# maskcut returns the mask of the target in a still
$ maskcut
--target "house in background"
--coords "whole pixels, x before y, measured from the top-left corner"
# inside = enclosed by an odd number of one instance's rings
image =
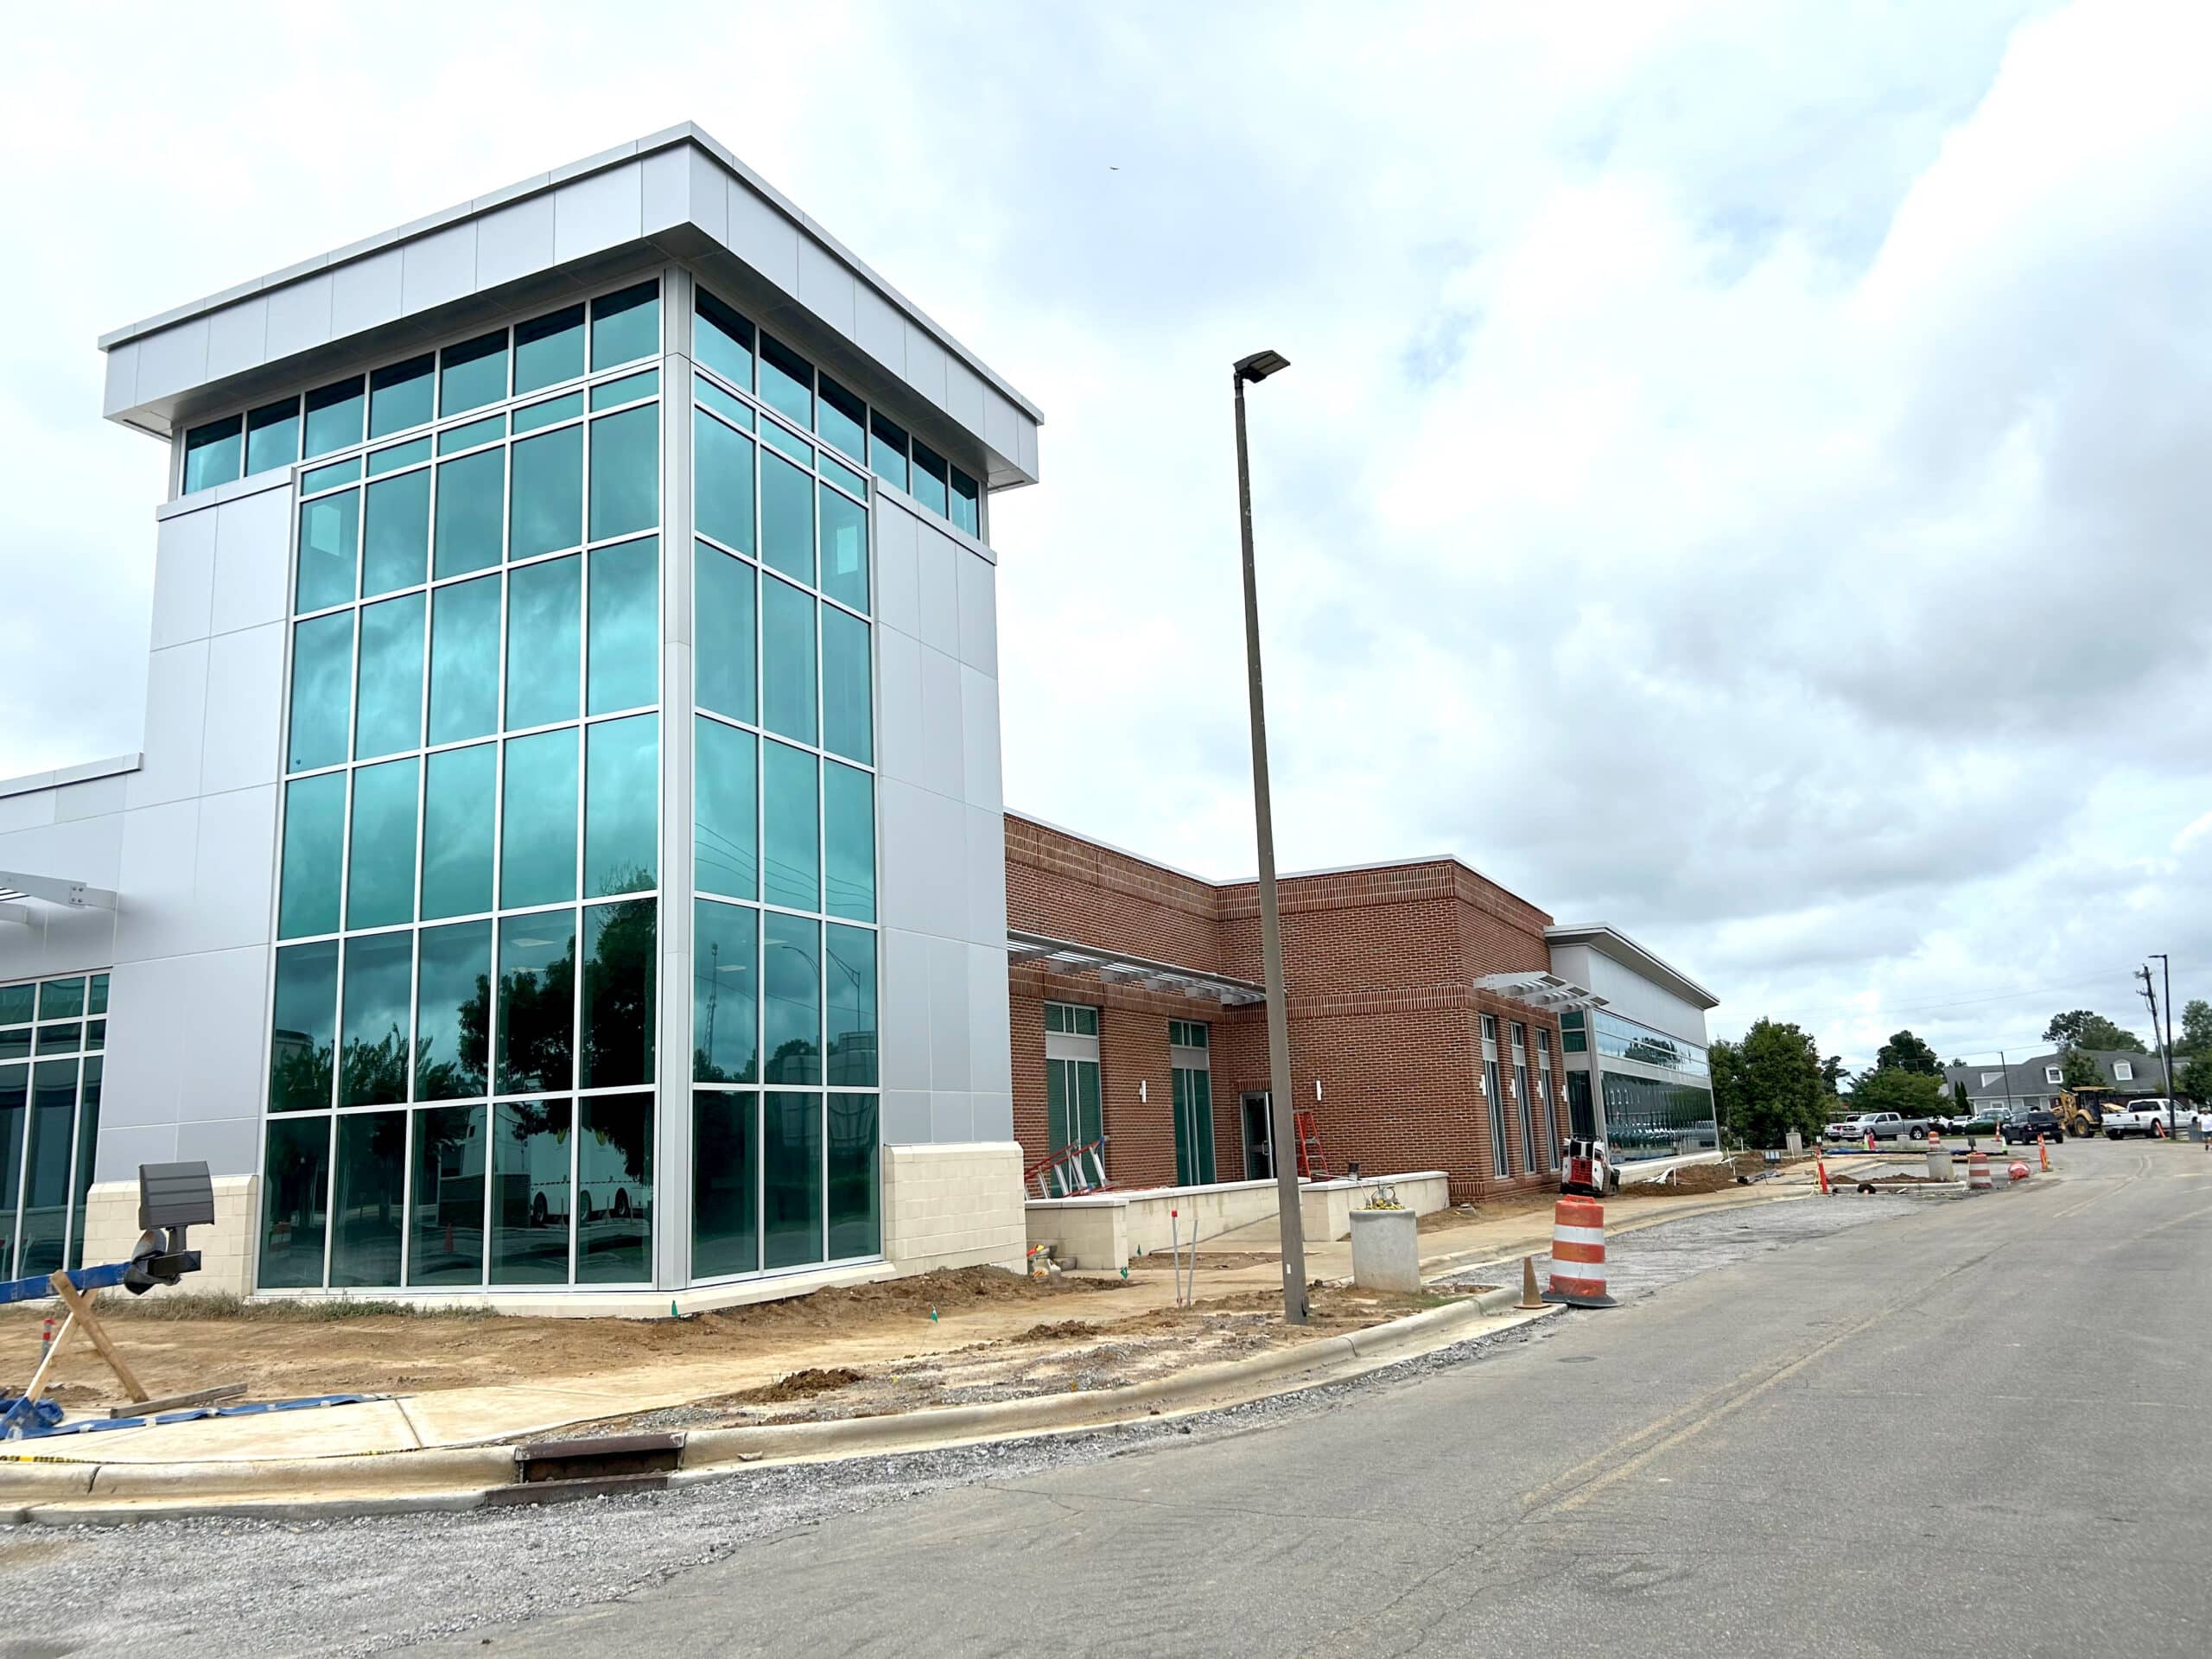
[[[2063,1089],[2063,1052],[2056,1050],[2004,1064],[1947,1066],[1942,1072],[1948,1085],[1965,1084],[1971,1109],[1977,1114],[2009,1108],[2014,1113],[2050,1109]],[[2156,1095],[2166,1092],[2166,1074],[2163,1061],[2153,1056],[2109,1050],[2083,1052],[2096,1062],[2104,1082],[2124,1091]]]

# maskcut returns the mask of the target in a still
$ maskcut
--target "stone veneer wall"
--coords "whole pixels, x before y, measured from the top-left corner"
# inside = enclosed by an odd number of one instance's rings
[[[185,1293],[250,1295],[253,1287],[253,1246],[257,1235],[258,1177],[216,1175],[213,1179],[216,1224],[187,1230],[188,1247],[202,1253],[202,1270],[185,1277],[175,1289]],[[88,1267],[128,1259],[142,1232],[138,1222],[139,1187],[137,1179],[95,1184],[87,1197],[85,1264]],[[168,1294],[168,1287],[157,1287],[148,1294]]]
[[[1021,1178],[1023,1154],[1019,1142],[892,1145],[883,1147],[883,1254],[899,1275],[939,1268],[991,1264],[1026,1271],[1027,1234]]]

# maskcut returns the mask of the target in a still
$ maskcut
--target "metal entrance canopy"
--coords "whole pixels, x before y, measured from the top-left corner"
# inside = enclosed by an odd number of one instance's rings
[[[91,887],[80,881],[0,869],[0,921],[29,925],[34,917],[25,900],[37,901],[64,908],[114,910],[117,896],[114,891]]]
[[[1488,974],[1474,980],[1474,987],[1541,1010],[1555,1011],[1597,1009],[1609,1006],[1606,999],[1549,972],[1526,971]]]
[[[1255,983],[1042,936],[1008,931],[1009,963],[1030,963],[1065,973],[1094,972],[1109,983],[1135,983],[1153,990],[1178,991],[1194,1000],[1212,1000],[1227,1007],[1265,1003],[1265,988]]]

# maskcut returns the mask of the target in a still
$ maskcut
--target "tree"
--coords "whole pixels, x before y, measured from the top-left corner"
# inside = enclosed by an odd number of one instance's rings
[[[1741,1041],[1715,1044],[1708,1052],[1717,1116],[1728,1139],[1737,1145],[1759,1148],[1781,1147],[1792,1128],[1808,1139],[1817,1138],[1825,1122],[1829,1098],[1814,1040],[1798,1027],[1761,1019],[1748,1030]]]
[[[2044,1034],[2044,1039],[2069,1049],[2076,1048],[2137,1053],[2146,1052],[2137,1036],[2101,1015],[2083,1008],[2054,1015]]]
[[[1897,1032],[1878,1052],[1877,1068],[1880,1070],[1896,1069],[1929,1076],[1939,1076],[1942,1069],[1936,1052],[1929,1044],[1907,1029]]]
[[[2177,1090],[2182,1096],[2202,1102],[2212,1101],[2212,1051],[2194,1057],[2177,1070]]]
[[[2177,1058],[2212,1057],[2212,1001],[2199,998],[2189,1001],[2183,1007],[2180,1031],[2174,1046]]]
[[[1830,1056],[1822,1060],[1821,1066],[1821,1076],[1827,1093],[1832,1096],[1839,1094],[1847,1073],[1847,1068],[1840,1056]]]
[[[2105,1080],[2101,1071],[2096,1061],[2084,1049],[2069,1047],[2062,1054],[2062,1084],[2068,1090],[2102,1084]]]
[[[1895,1112],[1908,1119],[1933,1117],[1942,1113],[1947,1091],[1941,1077],[1890,1065],[1864,1072],[1855,1080],[1850,1103],[1855,1112]]]

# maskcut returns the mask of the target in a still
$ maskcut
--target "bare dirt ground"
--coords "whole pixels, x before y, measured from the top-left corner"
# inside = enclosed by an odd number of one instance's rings
[[[666,1401],[672,1388],[696,1388],[697,1402],[621,1420],[638,1427],[840,1417],[1115,1386],[1288,1342],[1342,1333],[1471,1294],[1467,1286],[1411,1298],[1325,1287],[1313,1291],[1314,1320],[1300,1331],[1282,1326],[1278,1293],[1227,1285],[1209,1295],[1202,1268],[1195,1307],[1161,1306],[1160,1280],[1147,1270],[1130,1279],[1064,1275],[1038,1281],[989,1267],[946,1271],[671,1320],[542,1319],[483,1313],[423,1314],[357,1304],[245,1304],[203,1297],[139,1302],[102,1297],[103,1319],[145,1385],[157,1395],[239,1380],[256,1401],[343,1392],[407,1395],[485,1386],[557,1387],[565,1382],[634,1378]],[[114,1382],[86,1344],[66,1354],[50,1397],[74,1410],[118,1398]],[[38,1356],[41,1312],[0,1311],[0,1388],[29,1374]]]

